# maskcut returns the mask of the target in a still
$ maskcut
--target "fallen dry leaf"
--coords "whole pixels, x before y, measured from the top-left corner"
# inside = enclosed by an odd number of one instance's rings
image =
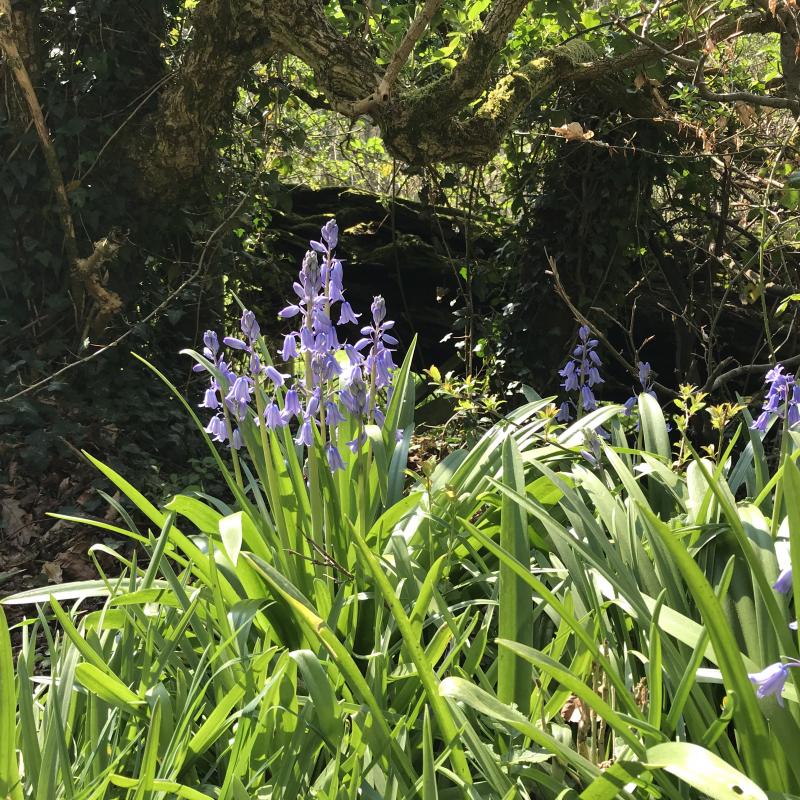
[[[574,724],[581,723],[585,716],[585,709],[582,701],[575,695],[571,695],[562,708],[560,713],[565,722]]]
[[[63,579],[62,567],[57,562],[45,562],[42,566],[42,571],[51,583],[61,583]]]
[[[569,141],[586,141],[594,137],[594,132],[590,130],[584,130],[582,125],[577,122],[571,122],[558,127],[551,127],[552,131]]]
[[[744,101],[738,101],[734,104],[734,108],[741,123],[746,127],[753,123],[756,117],[755,108]]]

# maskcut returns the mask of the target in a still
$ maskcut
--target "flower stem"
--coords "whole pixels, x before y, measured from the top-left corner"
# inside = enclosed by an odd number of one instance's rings
[[[229,412],[226,406],[223,403],[223,410],[228,438],[230,445],[232,459],[235,477],[237,484],[242,491],[244,491],[244,487],[242,473],[237,450],[233,445],[233,429]]]
[[[302,547],[294,546],[289,541],[288,532],[281,502],[279,486],[266,427],[264,413],[264,401],[260,390],[260,386],[256,386],[255,392],[261,442],[266,471],[271,506],[282,547],[287,557],[291,549],[302,553]]]

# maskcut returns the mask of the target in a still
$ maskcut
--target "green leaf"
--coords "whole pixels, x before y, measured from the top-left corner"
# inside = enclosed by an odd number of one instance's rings
[[[104,672],[92,664],[84,662],[76,666],[75,671],[78,681],[89,691],[93,693],[106,702],[132,714],[141,714],[141,706],[145,705],[145,700],[141,699],[124,684],[120,679],[108,672]]]
[[[697,745],[684,742],[670,742],[657,745],[647,751],[646,761],[648,767],[663,769],[702,792],[713,800],[767,800],[767,794],[755,782],[732,767],[716,755]]]
[[[133,800],[148,800],[152,797],[151,793],[154,788],[154,781],[158,765],[158,750],[161,725],[161,703],[157,701],[152,712],[149,730],[139,771],[139,783]]]
[[[553,753],[572,766],[585,778],[594,779],[600,772],[598,768],[570,747],[544,731],[537,725],[531,722],[517,710],[501,702],[488,692],[461,678],[451,676],[444,679],[439,686],[439,690],[442,695],[462,703],[482,714],[496,720],[528,737],[538,745]]]
[[[779,316],[785,312],[789,304],[793,302],[800,302],[800,293],[794,293],[789,295],[782,300],[777,307],[775,311],[775,315]],[[800,171],[793,174],[800,176]]]
[[[336,699],[329,678],[316,655],[311,650],[297,650],[290,653],[291,658],[295,660],[303,676],[304,682],[311,698],[319,727],[331,748],[335,752],[342,734],[342,729]]]
[[[638,397],[638,404],[641,428],[644,435],[645,447],[649,452],[657,454],[667,461],[671,459],[671,452],[666,422],[660,405],[656,399],[646,392],[641,392]]]
[[[14,665],[9,630],[4,612],[0,608],[0,796],[5,800],[22,800],[23,794],[17,763],[16,742],[17,742],[16,727],[17,709]]]
[[[735,719],[739,729],[743,760],[750,773],[761,782],[769,786],[773,782],[780,784],[782,779],[773,750],[776,743],[771,737],[740,654],[739,649],[721,605],[712,588],[685,546],[670,528],[664,523],[645,505],[639,505],[640,509],[647,518],[651,528],[669,552],[696,602],[709,635],[726,686],[736,692],[740,700],[740,710]]]
[[[515,572],[507,562],[501,560],[499,574],[499,593],[498,630],[500,638],[511,640],[530,647],[533,643],[533,601],[531,589]],[[498,699],[505,704],[515,704],[521,713],[528,715],[533,681],[531,664],[511,650],[502,648],[498,654]],[[501,511],[500,546],[522,564],[530,563],[530,548],[527,532],[527,516],[523,507],[507,494],[503,494]],[[503,484],[521,494],[525,492],[524,472],[519,451],[510,434],[504,441],[502,453]]]
[[[222,514],[196,498],[180,494],[175,496],[163,507],[167,510],[171,510],[185,517],[204,533],[216,533],[218,529],[218,524]]]
[[[240,511],[233,514],[223,517],[218,520],[218,530],[227,555],[234,566],[237,565],[243,538],[243,512]]]

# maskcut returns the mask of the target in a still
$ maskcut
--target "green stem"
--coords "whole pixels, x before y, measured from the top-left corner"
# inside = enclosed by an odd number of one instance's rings
[[[279,485],[272,457],[272,453],[267,433],[264,412],[265,408],[260,386],[257,385],[255,390],[257,411],[259,419],[259,429],[262,449],[266,470],[270,502],[282,548],[288,561],[289,551],[293,549],[299,553],[304,549],[296,544],[293,548],[289,538],[280,495]]]
[[[314,545],[322,551],[326,553],[323,526],[323,510],[321,493],[319,455],[316,445],[316,438],[315,434],[312,438],[312,443],[307,450],[307,459],[309,475],[309,495],[311,516],[312,538]],[[311,354],[307,350],[304,354],[305,374],[305,386],[308,393],[312,391],[313,381]],[[314,563],[315,576],[321,579],[325,577],[321,565]],[[310,311],[306,314],[306,325],[311,328]],[[312,418],[311,422],[312,428],[316,427]]]
[[[359,460],[359,491],[360,505],[359,524],[361,534],[365,539],[368,531],[367,508],[369,503],[367,478],[369,467],[369,456],[370,448],[368,443]],[[362,424],[356,437],[360,438],[363,428]]]
[[[242,491],[244,491],[244,487],[242,474],[237,450],[233,446],[233,429],[229,412],[226,405],[223,402],[223,410],[228,438],[231,449],[231,453],[235,476],[237,484]]]

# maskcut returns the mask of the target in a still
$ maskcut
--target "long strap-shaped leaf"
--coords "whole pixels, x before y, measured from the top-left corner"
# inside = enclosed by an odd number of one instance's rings
[[[0,609],[0,796],[5,800],[22,800],[23,794],[17,763],[16,744],[16,723],[17,709],[13,657],[8,627],[4,612]]]
[[[377,758],[382,753],[391,755],[406,790],[415,783],[416,777],[407,756],[393,737],[385,716],[367,682],[349,652],[311,605],[287,580],[270,565],[251,553],[242,553],[243,557],[251,562],[276,594],[284,600],[297,618],[315,637],[330,654],[353,691],[368,708],[374,718],[374,729],[377,741],[370,743]]]
[[[647,519],[651,527],[673,558],[696,602],[708,631],[726,686],[737,693],[739,709],[736,715],[737,724],[742,734],[739,740],[745,765],[749,774],[760,784],[777,790],[781,789],[784,777],[773,752],[774,743],[750,682],[738,648],[719,601],[713,589],[681,541],[670,528],[655,515],[648,506],[639,503],[639,508]]]
[[[367,567],[372,575],[377,587],[391,611],[395,622],[418,672],[418,676],[426,693],[430,706],[447,746],[451,747],[451,760],[455,773],[466,786],[472,785],[472,779],[463,749],[459,741],[459,733],[455,722],[439,691],[439,680],[416,635],[410,620],[377,559],[355,527],[351,526],[352,535]]]
[[[498,630],[500,638],[515,641],[530,648],[533,644],[533,599],[530,587],[514,573],[513,567],[501,560],[499,568],[499,593]],[[505,704],[514,703],[522,714],[527,715],[530,709],[530,701],[533,685],[533,676],[530,663],[512,650],[505,647],[498,652],[498,699]],[[524,508],[504,493],[502,500],[500,535],[500,545],[522,563],[529,563],[531,550],[527,532],[527,515]],[[504,442],[502,452],[503,483],[521,493],[525,492],[524,473],[519,452],[510,434]]]

